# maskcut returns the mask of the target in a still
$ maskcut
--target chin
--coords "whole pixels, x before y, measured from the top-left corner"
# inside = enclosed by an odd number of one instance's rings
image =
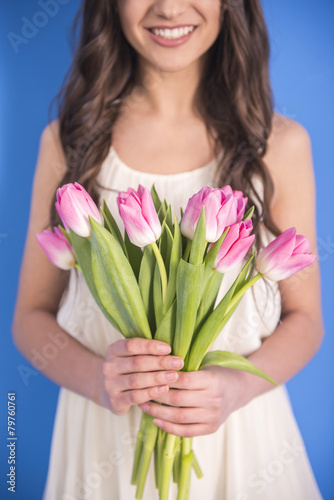
[[[157,70],[164,73],[174,73],[182,71],[194,65],[195,66],[199,63],[200,59],[186,61],[184,57],[180,57],[180,59],[171,57],[169,61],[167,57],[163,60],[161,57],[159,60],[147,60],[148,64],[153,67]]]

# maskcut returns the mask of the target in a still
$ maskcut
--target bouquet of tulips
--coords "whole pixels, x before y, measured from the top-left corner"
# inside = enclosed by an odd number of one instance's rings
[[[224,274],[240,264],[245,258],[256,236],[251,234],[253,207],[245,213],[247,200],[240,191],[233,191],[231,187],[216,188],[204,187],[191,197],[179,222],[166,200],[161,201],[154,187],[150,191],[142,186],[118,194],[117,205],[126,230],[123,236],[105,201],[100,212],[83,187],[77,183],[65,185],[58,189],[56,207],[64,226],[55,227],[53,231],[44,231],[36,237],[50,260],[60,268],[67,269],[76,266],[83,274],[91,293],[99,306],[112,325],[127,338],[134,337],[154,338],[172,345],[172,353],[184,359],[184,371],[196,371],[209,364],[246,371],[262,377],[275,384],[273,380],[243,357],[230,352],[208,351],[236,309],[246,291],[263,276],[273,280],[280,280],[290,276],[313,262],[315,256],[310,253],[310,244],[305,237],[297,235],[294,228],[287,230],[256,255],[252,254],[223,298],[217,303],[217,297]],[[141,500],[151,459],[154,453],[155,478],[160,500],[168,500],[171,477],[178,484],[178,500],[186,500],[189,496],[191,468],[201,478],[202,472],[192,449],[192,440],[165,433],[155,425],[151,416],[143,413],[136,445],[131,483],[137,486],[136,498]]]

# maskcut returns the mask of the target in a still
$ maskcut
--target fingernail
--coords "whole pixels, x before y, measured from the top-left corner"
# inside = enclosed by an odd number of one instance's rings
[[[162,354],[169,354],[171,351],[171,347],[169,345],[160,343],[157,347],[158,352]]]
[[[175,372],[166,372],[165,375],[165,379],[169,381],[176,381],[178,377],[177,373]]]
[[[157,388],[157,392],[159,393],[163,393],[168,391],[168,386],[164,385],[162,386],[158,386]]]
[[[140,405],[141,408],[144,412],[148,412],[150,408],[150,407],[149,403],[144,403]]]
[[[170,360],[170,367],[177,369],[181,369],[183,367],[184,363],[184,361],[180,358],[174,358]]]
[[[158,426],[158,427],[163,428],[163,422],[161,420],[157,419],[153,419],[153,423]]]

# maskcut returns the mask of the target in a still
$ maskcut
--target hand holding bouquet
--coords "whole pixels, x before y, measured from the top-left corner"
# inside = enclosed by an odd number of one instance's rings
[[[161,201],[154,187],[150,191],[140,185],[137,191],[131,188],[125,193],[119,193],[117,203],[126,231],[123,237],[107,205],[103,201],[102,216],[93,201],[83,187],[76,183],[66,185],[58,190],[56,206],[64,226],[37,234],[38,240],[51,262],[65,270],[75,266],[83,273],[90,291],[101,309],[113,326],[127,338],[134,337],[152,338],[168,343],[172,348],[172,353],[184,359],[184,371],[196,371],[209,364],[247,371],[275,383],[272,379],[253,365],[245,358],[230,352],[208,351],[234,312],[246,291],[263,276],[275,280],[284,279],[311,264],[316,256],[310,254],[310,245],[307,239],[296,234],[295,228],[287,230],[256,255],[251,255],[225,295],[217,305],[217,297],[224,274],[240,264],[246,257],[255,237],[252,233],[252,208],[245,214],[247,200],[240,191],[233,191],[229,185],[219,189],[204,187],[191,198],[179,222],[166,200]],[[142,498],[148,470],[153,452],[156,484],[161,500],[167,500],[171,478],[178,484],[178,500],[186,500],[189,495],[191,468],[200,478],[202,474],[192,448],[192,439],[167,434],[155,425],[151,416],[143,413],[137,441],[131,482],[137,486],[136,499]]]

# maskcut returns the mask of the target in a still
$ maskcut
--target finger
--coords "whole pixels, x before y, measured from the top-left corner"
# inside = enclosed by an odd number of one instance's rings
[[[139,356],[118,357],[114,358],[112,365],[107,360],[104,364],[111,365],[106,367],[106,375],[114,373],[124,374],[138,372],[147,372],[163,370],[180,370],[184,364],[183,359],[175,356],[167,356],[137,355]]]
[[[166,432],[175,435],[182,437],[190,437],[188,438],[204,435],[212,434],[216,429],[207,424],[202,423],[198,424],[177,424],[162,420],[158,419],[154,419],[153,423]]]
[[[161,385],[163,386],[151,387],[146,389],[125,391],[122,394],[120,400],[120,405],[124,407],[129,407],[133,405],[138,405],[146,402],[156,398],[163,393],[167,392],[169,389],[168,385]]]
[[[173,407],[162,405],[157,404],[153,402],[146,402],[139,407],[146,413],[161,420],[167,421],[172,423],[181,424],[193,424],[213,422],[218,416],[213,412],[209,411],[205,408],[183,408]]]
[[[138,389],[142,389],[157,386],[162,386],[175,381],[178,377],[178,373],[174,371],[158,371],[160,372],[137,373],[133,373],[125,375],[118,376],[117,385],[117,389],[120,391],[124,391]]]
[[[171,386],[175,384],[172,381],[169,385],[170,389],[169,389],[168,393],[162,395],[156,400],[160,403],[166,404],[170,406],[179,407],[199,407],[199,402],[203,399],[204,390],[188,390],[172,389]],[[200,406],[206,406],[204,403]],[[178,374],[180,377],[180,372]]]
[[[194,372],[180,372],[177,381],[170,386],[170,387],[174,389],[193,390],[200,390],[206,389],[210,386],[210,382],[212,379],[212,374],[208,371],[198,371]]]
[[[120,340],[112,344],[108,348],[108,355],[123,356],[129,356],[145,354],[156,355],[168,355],[171,351],[171,347],[166,343],[159,341],[151,339],[146,339],[135,337],[136,338],[124,339]]]

